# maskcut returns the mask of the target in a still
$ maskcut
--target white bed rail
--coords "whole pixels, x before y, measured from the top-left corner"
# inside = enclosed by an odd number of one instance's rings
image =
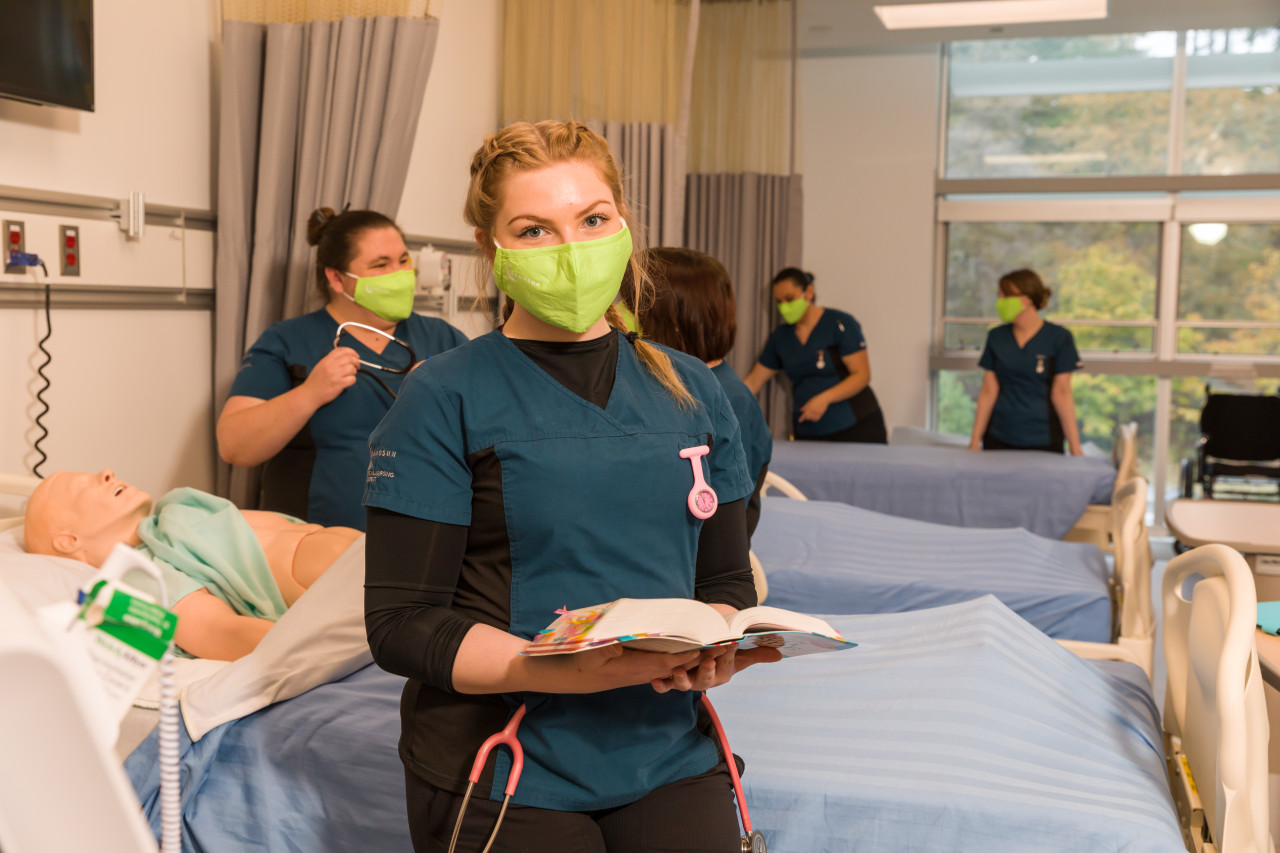
[[[1268,820],[1268,722],[1255,643],[1256,595],[1251,572],[1241,555],[1225,545],[1205,545],[1173,559],[1165,570],[1162,594],[1164,610],[1164,647],[1168,671],[1164,726],[1175,751],[1171,753],[1172,776],[1184,778],[1190,797],[1203,802],[1203,822],[1212,836],[1212,848],[1193,832],[1190,839],[1198,849],[1215,849],[1224,853],[1273,853]],[[1185,586],[1197,576],[1201,577],[1187,599]],[[1189,829],[1195,829],[1198,820],[1192,814]]]
[[[761,491],[762,496],[768,493],[770,488],[776,489],[788,498],[799,500],[808,500],[806,496],[795,486],[780,475],[770,471],[766,473],[765,481]]]
[[[1155,621],[1151,590],[1151,575],[1154,563],[1145,521],[1148,485],[1144,477],[1134,475],[1115,495],[1111,509],[1115,543],[1113,579],[1117,595],[1117,613],[1115,642],[1136,654],[1150,679],[1153,673]]]

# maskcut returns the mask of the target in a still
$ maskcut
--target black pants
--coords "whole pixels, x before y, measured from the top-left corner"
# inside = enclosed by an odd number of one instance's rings
[[[1064,454],[1064,446],[1062,442],[1041,446],[1035,446],[1027,447],[1011,445],[989,435],[985,435],[982,444],[984,450],[1027,450],[1040,451],[1060,454]]]
[[[850,442],[887,444],[888,439],[886,425],[881,410],[876,410],[873,414],[859,418],[855,425],[844,430],[822,436],[803,436],[796,434],[795,439],[800,440],[836,442]]]
[[[738,853],[741,837],[731,780],[723,763],[708,772],[660,787],[634,803],[611,809],[587,812],[567,812],[514,805],[509,806],[491,853],[724,853]],[[406,790],[410,831],[415,853],[446,853],[463,796],[437,788],[406,769]],[[492,831],[501,804],[474,793],[468,802],[456,853],[480,853]]]

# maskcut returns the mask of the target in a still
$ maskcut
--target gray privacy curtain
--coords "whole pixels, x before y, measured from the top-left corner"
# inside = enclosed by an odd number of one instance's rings
[[[607,140],[623,174],[625,194],[631,209],[631,218],[643,226],[649,245],[675,247],[684,246],[685,170],[685,145],[676,125],[638,122],[630,123],[589,121],[585,123]]]
[[[306,242],[306,221],[316,207],[374,209],[394,218],[401,199],[438,32],[437,19],[396,17],[344,18],[340,20],[265,24],[226,20],[223,27],[214,334],[215,419],[223,404],[244,352],[271,323],[312,310],[322,302],[315,288],[311,249]],[[217,490],[243,508],[257,506],[257,469],[240,469],[218,462]]]
[[[714,256],[724,264],[734,285],[738,329],[735,344],[727,359],[739,376],[745,376],[754,364],[770,332],[780,322],[768,284],[773,275],[784,266],[799,266],[802,252],[802,202],[801,175],[737,174],[691,174],[687,184],[685,246]],[[774,380],[758,395],[768,424],[775,437],[787,437],[792,429],[790,383]]]

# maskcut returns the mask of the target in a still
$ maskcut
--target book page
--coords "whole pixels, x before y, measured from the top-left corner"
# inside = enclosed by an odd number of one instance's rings
[[[699,647],[723,641],[738,636],[727,627],[721,615],[707,604],[689,599],[624,599],[610,603],[563,613],[547,630],[537,636],[527,651],[532,654],[576,651],[616,641],[627,641],[666,637],[685,641],[678,644],[680,648]]]
[[[826,621],[816,617],[783,609],[766,606],[758,606],[738,612],[728,619],[729,626],[734,633],[742,635],[772,630],[787,630],[827,636],[835,638],[842,638],[840,634]]]

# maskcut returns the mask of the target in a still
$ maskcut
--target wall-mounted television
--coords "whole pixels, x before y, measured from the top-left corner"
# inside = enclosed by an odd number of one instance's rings
[[[38,104],[62,106],[88,111],[94,110],[93,0],[0,0],[0,97]]]

